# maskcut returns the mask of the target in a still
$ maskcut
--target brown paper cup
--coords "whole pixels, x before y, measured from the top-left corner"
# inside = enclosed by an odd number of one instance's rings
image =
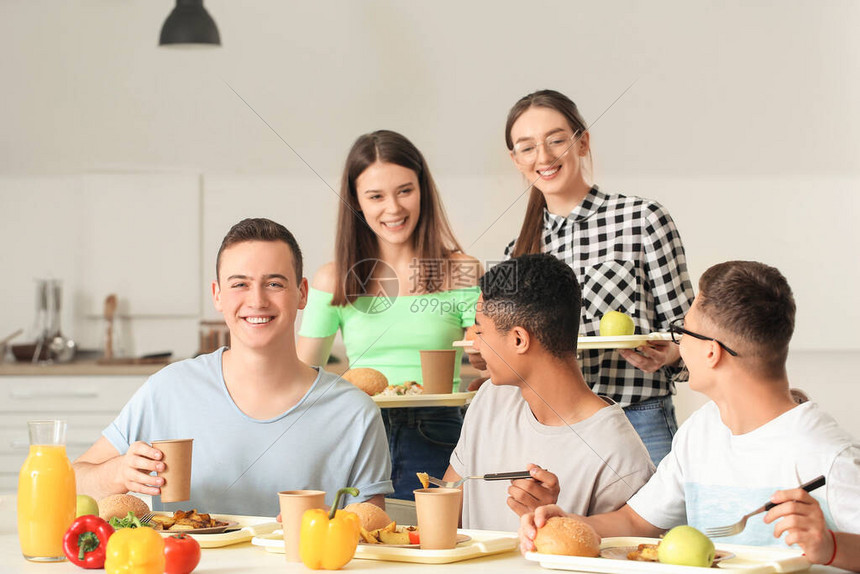
[[[450,349],[446,350],[421,350],[420,355],[423,383],[423,392],[426,394],[438,394],[451,393],[453,390],[453,382],[455,366],[456,349]]]
[[[325,492],[316,490],[294,490],[278,492],[283,533],[286,560],[292,562],[301,562],[300,549],[300,535],[302,516],[307,509],[326,508],[325,501]]]
[[[461,489],[443,488],[414,489],[415,501],[421,549],[450,549],[455,547],[457,539],[457,529],[461,507],[461,499],[462,493]]]
[[[175,440],[152,441],[152,446],[163,453],[162,461],[165,465],[165,470],[157,474],[165,479],[165,483],[161,488],[161,502],[177,502],[189,500],[190,496],[191,467],[192,463],[192,445],[193,439],[179,439]]]

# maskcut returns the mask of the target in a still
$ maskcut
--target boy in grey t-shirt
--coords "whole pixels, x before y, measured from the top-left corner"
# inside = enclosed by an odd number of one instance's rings
[[[480,388],[467,413],[459,441],[452,455],[444,480],[528,468],[533,478],[504,483],[469,480],[464,487],[462,527],[516,531],[521,516],[550,501],[588,513],[618,508],[645,483],[655,470],[647,450],[619,405],[592,392],[582,377],[576,358],[581,299],[579,284],[571,268],[551,255],[525,255],[497,265],[481,278],[482,295],[477,308],[475,345],[486,361],[491,379]]]

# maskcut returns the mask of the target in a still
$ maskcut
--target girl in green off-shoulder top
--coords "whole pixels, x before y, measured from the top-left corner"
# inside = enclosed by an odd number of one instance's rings
[[[420,151],[402,135],[389,131],[378,131],[359,137],[348,155],[342,181],[334,262],[324,265],[315,275],[299,333],[298,356],[310,365],[326,365],[337,330],[341,332],[351,368],[368,367],[381,371],[393,385],[422,380],[419,350],[452,348],[452,342],[462,338],[465,329],[473,324],[479,291],[476,285],[481,272],[479,262],[463,253],[448,224],[431,174]],[[457,407],[382,409],[392,460],[392,477],[395,498],[412,500],[418,471],[442,477],[448,466],[450,455],[458,440],[463,416]],[[456,389],[460,381],[458,352],[454,384]]]
[[[397,385],[410,380],[421,382],[421,372],[419,350],[451,348],[451,342],[462,338],[463,329],[474,324],[475,308],[480,292],[477,286],[427,294],[399,296],[393,299],[384,312],[369,313],[374,298],[369,296],[359,298],[353,305],[332,306],[332,294],[311,287],[300,331],[300,337],[323,338],[335,335],[340,329],[348,356],[350,368],[368,367],[376,369],[385,374],[390,384]],[[457,391],[460,384],[460,350],[458,350],[452,391]]]

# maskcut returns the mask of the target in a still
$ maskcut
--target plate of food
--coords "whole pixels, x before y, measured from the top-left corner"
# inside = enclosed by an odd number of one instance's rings
[[[525,555],[526,560],[537,562],[545,569],[573,571],[583,573],[641,574],[695,574],[699,572],[713,572],[712,568],[666,564],[656,561],[652,550],[660,543],[658,539],[631,537],[603,538],[599,546],[599,555],[580,556],[530,552]],[[713,565],[719,572],[741,574],[763,574],[801,572],[809,569],[810,564],[798,550],[774,547],[758,547],[734,545],[718,545]]]
[[[161,523],[160,535],[167,537],[182,531],[196,539],[202,548],[217,548],[248,541],[255,537],[268,534],[281,526],[271,517],[238,515],[210,514],[209,518],[217,523],[213,526],[204,526],[201,518],[199,528],[185,528],[181,523],[178,529],[175,523],[165,529],[164,525],[175,519],[177,512],[181,519],[185,514],[185,518],[194,511],[179,511],[173,512],[156,512],[150,523]]]
[[[612,546],[602,547],[600,551],[600,557],[617,560],[628,560],[644,562],[659,562],[657,552],[657,548],[658,544],[648,543],[641,543],[637,545],[623,546]],[[716,550],[711,567],[716,567],[719,562],[736,557],[734,553],[724,550]]]
[[[362,527],[360,533],[361,537],[358,545],[371,545],[384,546],[398,548],[420,548],[420,534],[417,526],[409,526],[397,525],[394,521],[382,528],[369,531]],[[458,532],[456,544],[460,544],[471,540],[470,536],[466,534]]]
[[[178,532],[185,532],[195,534],[217,534],[238,526],[238,521],[220,520],[209,514],[199,513],[195,508],[190,511],[178,510],[171,514],[154,514],[149,522],[150,526],[164,534],[174,534]]]
[[[608,349],[630,349],[638,347],[652,341],[672,341],[671,333],[658,332],[648,334],[620,336],[578,336],[577,350]]]
[[[415,381],[405,381],[401,384],[391,385],[385,375],[376,369],[368,368],[353,368],[344,372],[341,377],[362,390],[369,395],[379,408],[392,408],[446,406],[462,406],[468,404],[474,396],[476,392],[457,392],[433,394],[424,393],[422,385]]]

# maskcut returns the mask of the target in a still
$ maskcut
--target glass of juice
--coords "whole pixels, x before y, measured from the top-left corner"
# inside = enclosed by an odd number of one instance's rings
[[[23,555],[28,560],[40,562],[53,562],[65,560],[62,544],[63,535],[76,517],[76,489],[75,476],[65,450],[66,421],[50,420],[49,421],[28,421],[30,441],[29,455],[20,471],[17,496],[17,514],[19,539]]]

